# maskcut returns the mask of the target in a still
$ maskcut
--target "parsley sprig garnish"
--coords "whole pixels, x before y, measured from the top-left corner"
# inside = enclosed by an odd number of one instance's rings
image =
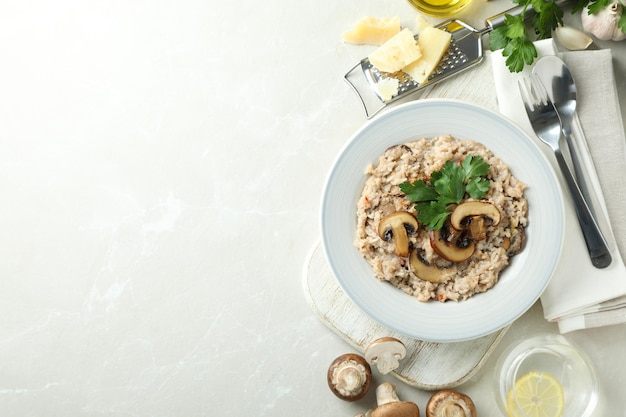
[[[416,203],[414,207],[418,214],[418,220],[432,230],[440,230],[450,213],[448,206],[452,204],[459,204],[467,193],[471,198],[478,199],[483,197],[490,188],[490,182],[486,177],[490,166],[480,157],[471,155],[464,158],[460,164],[448,160],[441,169],[431,174],[430,185],[421,180],[417,180],[412,183],[406,181],[398,185],[409,201]]]
[[[537,57],[537,51],[533,43],[533,39],[543,39],[550,38],[554,29],[563,24],[564,9],[554,0],[512,0],[517,4],[523,6],[523,12],[516,16],[506,14],[504,25],[494,29],[490,35],[490,50],[502,49],[502,55],[507,58],[505,62],[510,72],[521,72],[526,65],[531,65]],[[571,14],[577,13],[588,6],[588,13],[594,14],[606,7],[614,0],[574,0],[570,3],[572,7]],[[531,34],[525,23],[526,15],[530,8],[534,9],[534,14],[530,20],[533,33]],[[618,26],[622,31],[626,33],[626,14],[622,14]]]

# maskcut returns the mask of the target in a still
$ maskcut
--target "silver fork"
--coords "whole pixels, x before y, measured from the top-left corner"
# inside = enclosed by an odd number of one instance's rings
[[[562,127],[560,118],[541,81],[535,73],[528,78],[522,79],[517,83],[531,124],[536,134],[541,140],[552,148],[573,200],[576,212],[592,263],[596,268],[604,268],[610,265],[612,259],[606,242],[573,176],[571,171],[562,154],[560,144],[562,136]]]

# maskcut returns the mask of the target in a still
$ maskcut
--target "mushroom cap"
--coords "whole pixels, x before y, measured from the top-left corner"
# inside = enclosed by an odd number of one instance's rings
[[[433,394],[429,400],[426,407],[426,417],[477,417],[476,408],[470,397],[462,393],[451,390],[442,390]]]
[[[512,256],[518,254],[523,249],[525,241],[525,230],[523,226],[519,226],[513,230],[510,238],[506,238],[503,246],[505,249],[508,256]]]
[[[411,213],[403,211],[397,211],[387,216],[380,221],[378,228],[378,234],[380,238],[386,241],[393,240],[395,253],[399,256],[408,256],[409,252],[409,244],[408,235],[414,233],[417,229],[419,225],[417,219]]]
[[[393,402],[391,403],[383,404],[372,411],[371,417],[420,417],[420,412],[419,408],[416,403],[410,402]]]
[[[493,204],[487,201],[470,201],[459,204],[453,211],[450,217],[450,222],[453,228],[460,230],[464,229],[467,226],[463,223],[466,219],[478,216],[482,217],[488,225],[498,225],[501,219],[501,214],[499,209]]]
[[[407,351],[404,343],[397,339],[392,337],[382,337],[375,340],[369,344],[364,353],[364,356],[367,362],[371,365],[376,365],[380,373],[384,375],[399,367],[399,361],[405,357]]]
[[[340,356],[335,359],[328,368],[327,377],[327,383],[334,395],[343,400],[352,402],[363,398],[367,393],[371,384],[372,377],[371,368],[365,359],[361,356],[356,354],[349,353]]]
[[[475,248],[475,244],[473,240],[467,240],[467,245],[464,247],[460,247],[454,242],[448,242],[444,236],[443,229],[441,230],[432,230],[430,234],[430,242],[432,247],[437,254],[443,258],[451,262],[461,262],[467,259],[473,255]]]
[[[412,272],[420,279],[434,283],[440,283],[448,281],[453,275],[451,274],[449,269],[439,267],[426,261],[422,256],[423,249],[416,249],[411,252],[409,259],[409,264]]]

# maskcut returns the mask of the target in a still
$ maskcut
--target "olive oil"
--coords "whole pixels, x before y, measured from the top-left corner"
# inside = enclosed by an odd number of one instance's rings
[[[472,0],[409,0],[407,1],[420,12],[428,16],[444,18],[446,17],[450,17],[456,14],[466,7]]]

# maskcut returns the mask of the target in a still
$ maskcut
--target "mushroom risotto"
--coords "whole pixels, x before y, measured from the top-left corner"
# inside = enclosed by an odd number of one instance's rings
[[[357,206],[357,233],[355,245],[371,266],[376,278],[390,283],[421,301],[436,300],[463,300],[492,288],[497,283],[499,274],[509,263],[509,259],[523,249],[527,220],[527,202],[524,196],[526,185],[515,178],[504,163],[482,144],[449,136],[422,139],[388,148],[376,163],[367,167],[365,184]],[[476,177],[464,180],[469,185],[460,192],[458,200],[453,202],[445,198],[429,203],[422,202],[440,197],[437,190],[453,188],[449,186],[447,178],[435,183],[443,177],[460,177],[470,172]],[[406,189],[417,186],[417,197],[410,199]],[[431,207],[442,207],[439,213],[432,214]],[[428,216],[435,219],[431,223],[423,220]],[[471,192],[472,188],[483,188],[478,192]]]

